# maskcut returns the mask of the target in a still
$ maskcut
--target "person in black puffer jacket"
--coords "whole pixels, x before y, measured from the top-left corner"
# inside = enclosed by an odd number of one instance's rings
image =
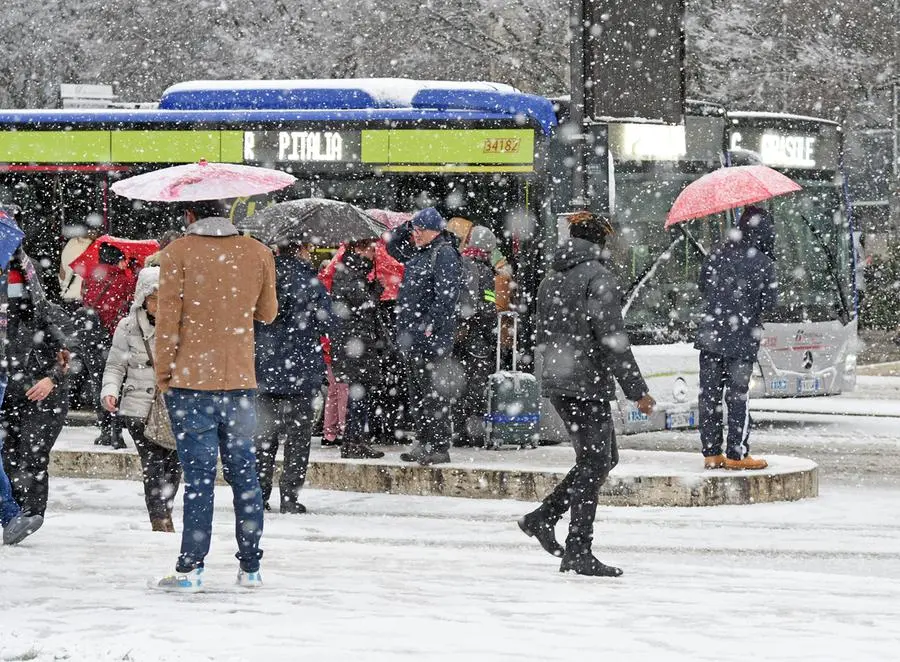
[[[569,429],[576,456],[575,465],[539,508],[519,520],[519,525],[526,534],[536,537],[546,551],[562,558],[560,570],[595,576],[620,576],[621,570],[601,563],[592,554],[593,525],[600,488],[619,460],[609,401],[616,399],[616,380],[628,399],[635,401],[641,413],[650,414],[655,404],[633,355],[623,321],[621,306],[622,293],[617,281],[605,265],[604,247],[607,235],[613,231],[608,222],[587,212],[570,215],[570,239],[556,250],[551,270],[540,284],[538,295],[538,349],[543,355],[541,388]],[[567,510],[571,510],[569,531],[564,550],[556,541],[554,527]]]
[[[374,265],[375,248],[373,242],[360,242],[348,245],[342,262],[337,264],[333,280],[332,293],[335,315],[340,321],[336,332],[332,334],[332,368],[337,381],[348,384],[349,392],[346,424],[341,453],[342,458],[381,458],[385,453],[369,448],[368,404],[369,396],[380,380],[380,357],[387,341],[380,322],[378,304],[383,289],[377,278],[370,278]]]

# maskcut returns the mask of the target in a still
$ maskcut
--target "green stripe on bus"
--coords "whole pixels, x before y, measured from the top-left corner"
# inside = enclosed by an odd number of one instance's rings
[[[243,163],[244,155],[243,151],[244,131],[228,131],[224,130],[219,132],[221,139],[221,146],[220,161],[230,163]]]
[[[205,159],[209,161],[220,161],[220,131],[211,131],[144,130],[146,131],[111,131],[111,151],[112,161],[118,163],[188,163]]]
[[[390,149],[389,136],[391,132],[386,130],[363,130],[361,133],[361,161],[364,163],[390,163]]]
[[[362,162],[379,164],[532,164],[534,160],[534,131],[530,129],[401,129],[395,130],[362,130]]]
[[[63,164],[86,163],[110,163],[110,131],[2,131],[0,135],[0,162],[9,163],[59,163]]]

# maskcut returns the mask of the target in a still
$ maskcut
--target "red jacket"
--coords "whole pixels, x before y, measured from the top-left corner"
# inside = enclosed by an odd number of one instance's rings
[[[122,269],[116,266],[98,265],[89,277],[84,280],[83,291],[83,307],[95,310],[104,328],[112,335],[121,319],[128,314],[133,298],[137,280],[137,273],[129,268]]]

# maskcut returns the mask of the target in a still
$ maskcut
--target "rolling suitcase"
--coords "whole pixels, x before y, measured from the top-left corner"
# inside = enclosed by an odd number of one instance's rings
[[[496,372],[489,376],[487,390],[487,413],[485,417],[485,447],[490,449],[537,447],[539,439],[540,400],[537,380],[534,375],[517,371],[517,345],[518,315],[513,312],[503,312],[498,315],[498,322]],[[513,341],[512,356],[512,371],[501,370],[501,341],[502,321],[504,317],[511,317],[513,321],[512,337]]]

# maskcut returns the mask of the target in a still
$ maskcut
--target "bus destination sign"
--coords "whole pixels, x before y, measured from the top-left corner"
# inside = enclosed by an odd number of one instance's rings
[[[302,164],[325,166],[332,164],[357,163],[361,160],[360,131],[294,130],[289,131],[248,131],[244,133],[244,161],[257,163]]]
[[[747,150],[757,153],[763,164],[773,167],[804,169],[838,170],[840,143],[837,128],[831,125],[824,124],[810,128],[802,126],[764,126],[746,121],[738,124],[731,131],[730,144],[731,150]]]

